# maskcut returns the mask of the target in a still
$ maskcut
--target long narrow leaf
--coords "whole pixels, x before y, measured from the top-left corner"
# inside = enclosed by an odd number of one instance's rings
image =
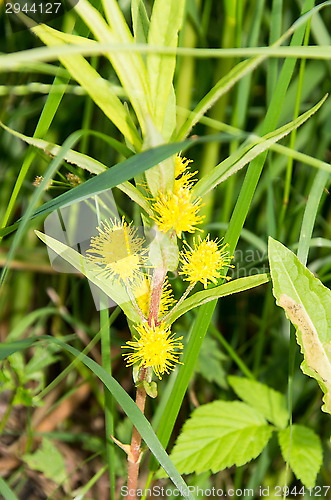
[[[216,287],[198,292],[188,298],[168,317],[167,322],[172,323],[187,312],[201,305],[213,300],[236,293],[247,290],[268,282],[270,277],[266,274],[259,274],[237,279]]]
[[[117,96],[116,96],[108,82],[102,78],[100,74],[89,64],[81,54],[71,55],[66,52],[59,58],[62,63],[68,70],[72,76],[87,92],[94,101],[106,115],[110,119],[137,150],[141,148],[141,139],[135,126],[128,112]],[[44,25],[34,26],[32,30],[46,45],[53,46],[64,46],[65,50],[67,46],[61,38],[63,34],[55,30]],[[84,48],[89,45],[84,43]]]
[[[150,83],[152,104],[153,103],[155,123],[159,131],[162,132],[174,72],[176,61],[176,55],[171,56],[160,53],[151,53],[147,55],[147,63],[148,79]],[[183,19],[185,0],[155,0],[151,17],[148,40],[149,45],[169,47],[177,47],[178,32],[181,27]]]
[[[194,189],[196,196],[202,196],[212,189],[218,184],[222,182],[242,168],[256,157],[265,151],[292,131],[300,126],[312,116],[322,105],[328,96],[326,95],[313,107],[295,120],[274,131],[267,134],[259,139],[255,139],[253,143],[241,148],[235,153],[213,169],[210,173],[200,180],[196,185]]]
[[[156,436],[149,422],[134,402],[118,382],[97,363],[74,348],[60,340],[49,336],[42,336],[28,339],[24,341],[14,342],[0,345],[0,359],[4,359],[8,353],[12,353],[25,348],[37,341],[44,340],[50,343],[55,343],[72,354],[76,358],[82,362],[101,380],[136,427],[145,442],[162,467],[167,473],[173,482],[182,493],[182,496],[194,500],[185,483],[178,472]]]

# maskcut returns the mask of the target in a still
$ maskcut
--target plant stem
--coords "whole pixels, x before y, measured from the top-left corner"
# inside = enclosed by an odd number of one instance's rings
[[[128,479],[127,484],[128,490],[127,499],[135,499],[137,487],[139,468],[141,456],[140,448],[141,444],[141,436],[137,429],[133,427],[130,450],[128,457]],[[162,289],[166,275],[166,269],[163,265],[154,270],[149,308],[149,312],[148,323],[150,327],[157,324],[159,312]],[[143,383],[146,379],[148,375],[148,368],[143,366],[140,368],[139,383],[137,387],[136,399],[136,403],[139,409],[144,413],[146,394],[145,388]]]
[[[162,321],[164,322],[175,312],[195,286],[197,282],[194,282],[189,285],[184,293],[177,303],[166,315],[162,317]]]
[[[127,499],[136,499],[136,493],[139,469],[140,461],[141,456],[140,455],[141,435],[135,427],[133,427],[132,437],[131,442],[131,446],[130,450],[131,452],[128,456],[128,479],[127,484],[128,490]],[[146,392],[142,382],[145,380],[147,373],[147,368],[141,367],[140,371],[139,382],[140,382],[137,388],[136,399],[136,403],[139,409],[144,413],[145,404],[146,398]]]
[[[163,286],[166,275],[166,268],[163,266],[159,266],[161,267],[156,268],[153,275],[152,287],[151,294],[148,323],[150,327],[152,324],[157,325],[157,323],[159,312],[161,296]]]

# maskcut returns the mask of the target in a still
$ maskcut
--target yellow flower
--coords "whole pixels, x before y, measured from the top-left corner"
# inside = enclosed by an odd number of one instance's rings
[[[198,213],[201,207],[201,199],[199,198],[192,202],[192,195],[189,188],[183,188],[181,187],[173,193],[168,192],[167,196],[160,193],[153,207],[156,215],[152,218],[158,223],[158,229],[162,232],[175,231],[178,237],[181,238],[182,232],[188,232],[193,233],[196,229],[196,225],[202,222],[204,217],[199,216]]]
[[[154,323],[150,326],[146,323],[135,326],[136,330],[140,335],[139,340],[136,336],[133,341],[128,341],[123,348],[133,349],[134,352],[129,354],[123,354],[128,366],[139,363],[139,367],[151,367],[160,380],[163,374],[173,370],[176,363],[180,363],[178,359],[178,350],[183,350],[183,345],[180,341],[182,337],[175,339],[173,334],[170,331],[170,327],[161,323],[155,327]]]
[[[186,189],[186,188],[190,189],[193,185],[196,180],[192,181],[192,177],[197,173],[197,171],[193,172],[189,172],[189,164],[193,162],[193,160],[188,159],[179,155],[176,155],[175,160],[175,176],[174,189],[173,191],[176,195],[180,190],[182,188]]]
[[[204,288],[207,288],[208,280],[216,284],[220,277],[228,279],[222,272],[222,268],[229,267],[232,258],[226,249],[227,245],[223,245],[219,246],[218,240],[210,240],[209,236],[203,240],[199,237],[197,242],[194,240],[193,244],[194,248],[192,248],[187,244],[187,249],[181,254],[180,258],[182,265],[182,269],[179,274],[187,276],[184,280],[194,283],[199,281],[203,284]]]
[[[100,276],[104,276],[118,279],[125,283],[136,283],[143,278],[143,267],[146,263],[147,259],[146,255],[147,251],[144,247],[144,240],[137,235],[137,228],[133,228],[131,224],[128,225],[123,218],[121,222],[116,221],[102,222],[100,227],[97,228],[99,234],[91,239],[91,244],[87,252],[88,261],[96,265],[101,271]]]
[[[146,277],[145,276],[144,280],[137,284],[132,290],[133,295],[136,299],[137,303],[145,318],[148,318],[149,314],[149,310],[151,294],[151,287],[150,278]],[[171,286],[169,282],[166,278],[162,289],[160,303],[159,313],[159,317],[161,317],[175,304],[175,300],[173,296],[173,292]]]
[[[158,223],[158,229],[162,232],[175,231],[178,237],[181,238],[182,232],[189,232],[193,233],[197,229],[195,226],[203,221],[204,217],[197,215],[202,205],[200,197],[193,201],[191,189],[195,181],[191,181],[196,172],[189,172],[189,164],[193,161],[176,154],[175,161],[175,179],[173,192],[168,191],[167,194],[159,193],[152,208],[156,214],[152,218]]]

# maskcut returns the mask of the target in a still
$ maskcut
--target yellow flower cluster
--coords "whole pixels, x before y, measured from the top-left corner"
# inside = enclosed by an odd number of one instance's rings
[[[182,337],[176,339],[175,334],[171,334],[170,327],[166,322],[172,311],[180,305],[198,281],[206,288],[209,282],[216,284],[219,278],[226,278],[226,273],[221,271],[230,266],[231,258],[225,246],[216,240],[210,240],[209,235],[204,239],[194,237],[192,247],[185,242],[180,258],[181,268],[179,272],[190,285],[176,306],[170,284],[165,273],[150,272],[146,272],[151,266],[148,261],[148,254],[144,239],[137,234],[137,229],[125,222],[123,217],[121,222],[103,222],[98,229],[99,234],[91,239],[91,248],[87,251],[88,260],[96,265],[101,275],[123,283],[133,304],[141,319],[141,323],[134,326],[139,335],[122,347],[134,351],[124,355],[128,366],[137,363],[139,367],[152,368],[158,378],[172,370],[179,361],[178,356],[183,347],[180,341]],[[201,205],[201,198],[194,199],[192,192],[195,172],[191,172],[189,168],[191,160],[177,156],[175,160],[175,179],[173,192],[165,194],[159,193],[158,197],[152,201],[153,217],[160,231],[181,238],[183,232],[193,233],[199,229],[195,227],[203,221],[203,216],[198,216]]]
[[[203,221],[204,217],[198,215],[201,206],[201,197],[194,200],[191,189],[194,183],[192,179],[196,172],[193,173],[189,172],[189,164],[191,161],[177,155],[175,162],[175,175],[174,188],[172,193],[169,192],[165,194],[159,193],[152,208],[155,212],[154,219],[158,226],[158,229],[162,232],[175,232],[180,239],[183,231],[192,233],[196,230],[195,226]]]

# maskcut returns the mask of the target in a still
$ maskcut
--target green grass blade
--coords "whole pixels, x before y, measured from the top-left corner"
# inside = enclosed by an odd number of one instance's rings
[[[86,60],[82,55],[67,55],[67,49],[59,59],[68,70],[72,76],[87,92],[94,101],[106,115],[116,126],[138,151],[141,146],[141,139],[137,130],[127,110],[113,91],[110,85],[100,75]],[[33,32],[47,45],[60,47],[64,45],[64,49],[69,48],[62,39],[67,37],[60,32],[48,27],[44,25],[33,27]],[[86,42],[83,46],[86,47]]]
[[[142,129],[143,135],[147,133],[147,127],[146,122],[151,115],[149,86],[147,82],[147,73],[141,55],[137,52],[132,50],[125,53],[117,51],[107,51],[106,54],[113,66],[129,97]],[[96,38],[103,43],[124,43],[128,45],[134,45],[132,35],[115,0],[106,0],[103,2],[105,10],[110,26],[106,22],[99,12],[86,0],[82,0],[76,5],[75,9],[90,29]]]
[[[205,137],[191,139],[178,143],[172,143],[156,147],[135,155],[124,161],[117,164],[93,178],[48,202],[33,212],[33,208],[27,211],[22,219],[27,220],[32,219],[40,215],[45,215],[52,211],[60,208],[65,205],[80,201],[91,196],[99,193],[107,189],[111,189],[140,174],[180,151],[185,151],[194,145],[210,141],[222,140],[222,134],[216,134]],[[65,141],[59,154],[52,161],[45,174],[43,183],[40,185],[41,191],[37,191],[31,201],[31,205],[35,206],[43,191],[44,187],[50,179],[68,152],[81,137],[86,132],[82,131],[76,131]],[[21,220],[10,226],[0,230],[0,237],[9,234],[15,230],[21,222]]]
[[[71,149],[66,152],[63,158],[69,163],[74,164],[82,168],[87,170],[93,174],[99,174],[108,168],[100,162],[86,155]],[[41,139],[32,138],[24,135],[8,127],[0,122],[0,126],[13,135],[19,138],[29,144],[33,146],[42,150],[53,157],[57,155],[61,150],[61,146],[55,144]]]
[[[107,456],[111,500],[115,499],[115,446],[110,436],[114,434],[114,412],[115,408],[113,398],[111,393],[105,386],[104,390],[105,410],[106,452]],[[100,317],[101,346],[102,366],[106,372],[112,375],[111,352],[110,324],[108,308],[101,304]],[[105,298],[105,305],[107,302],[107,298]]]
[[[265,55],[267,51],[269,56],[276,52],[280,55],[285,48],[277,47],[290,36],[294,32],[299,32],[292,47],[285,47],[287,57],[292,53],[293,58],[300,50],[300,55],[307,47],[297,47],[299,38],[302,31],[302,25],[306,23],[314,13],[318,12],[323,7],[331,5],[331,2],[327,1],[312,9],[303,15],[292,25],[290,29],[271,46],[264,50],[260,48],[232,49],[225,49],[221,52],[229,57],[233,55],[241,56],[245,55],[258,55],[255,58],[245,61],[239,63],[213,87],[213,88],[200,102],[192,112],[177,134],[176,139],[181,140],[187,136],[191,129],[200,119],[213,104],[237,82],[250,73],[260,64],[266,59]],[[319,51],[320,55],[324,54],[331,58],[330,50],[325,47]],[[309,47],[311,54],[315,49],[315,47]],[[317,51],[320,48],[316,47]]]
[[[134,39],[136,43],[148,43],[148,35],[150,23],[146,9],[143,0],[132,0],[131,5],[132,22],[133,24]]]
[[[55,115],[64,94],[64,88],[62,92],[57,91],[58,83],[66,85],[69,81],[69,77],[64,79],[63,77],[57,76],[54,80],[53,84],[40,117],[34,133],[34,138],[41,137],[46,133]],[[16,182],[0,227],[4,228],[7,224],[9,220],[21,188],[28,171],[35,156],[35,152],[31,149],[26,156]],[[1,235],[0,240],[1,242]]]
[[[176,63],[176,55],[171,56],[159,53],[151,53],[147,55],[147,71],[151,92],[151,99],[153,104],[155,124],[158,129],[162,134],[165,117],[168,102]],[[153,46],[176,47],[177,45],[178,31],[181,27],[183,19],[185,0],[155,0],[152,12],[149,30],[148,41],[149,45]]]
[[[237,279],[216,287],[198,292],[186,299],[167,319],[167,323],[172,323],[187,312],[203,304],[215,299],[250,289],[268,282],[269,278],[267,274],[259,274]]]
[[[142,173],[146,170],[156,165],[165,159],[198,142],[189,140],[181,143],[174,143],[157,147],[134,156],[112,167],[93,178],[48,202],[30,214],[28,218],[34,218],[40,215],[45,215],[65,205],[79,201],[108,189],[110,189]],[[48,172],[55,171],[67,153],[80,138],[84,132],[78,131],[70,136],[63,145],[61,150],[58,155],[52,162],[48,168]],[[7,228],[0,230],[0,236],[8,234],[17,228],[19,223],[17,223]],[[52,178],[50,174],[45,173],[45,183]],[[37,202],[33,197],[32,202],[34,207]]]
[[[4,500],[18,500],[18,498],[16,495],[8,485],[3,478],[0,477],[0,491],[3,496]]]
[[[187,492],[187,487],[183,480],[160,443],[147,419],[139,409],[136,404],[125,391],[117,381],[98,364],[90,358],[82,354],[74,348],[58,339],[45,336],[39,338],[44,339],[51,343],[56,343],[71,353],[81,361],[102,381],[105,386],[112,394],[139,432],[142,438],[175,485],[180,489],[188,493],[184,496],[193,499],[192,495]]]
[[[202,196],[209,191],[235,173],[244,166],[266,150],[273,144],[281,139],[300,126],[321,107],[328,96],[325,96],[312,108],[293,121],[274,131],[267,134],[254,142],[241,148],[236,152],[217,166],[207,175],[202,178],[195,186],[194,191],[196,196]]]

